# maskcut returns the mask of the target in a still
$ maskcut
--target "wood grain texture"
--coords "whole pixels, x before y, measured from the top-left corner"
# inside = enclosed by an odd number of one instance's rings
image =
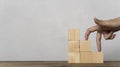
[[[101,52],[93,52],[93,63],[104,63],[103,60],[103,53]]]
[[[68,40],[71,41],[76,41],[80,40],[80,30],[78,29],[69,29],[68,34]]]
[[[68,63],[80,63],[80,53],[78,52],[69,52],[68,55]]]
[[[103,53],[101,52],[97,52],[87,51],[84,51],[80,52],[80,63],[103,63]]]
[[[86,64],[88,63],[82,64],[68,64],[67,61],[0,61],[0,67],[120,67],[120,61],[105,61],[105,63],[101,64]]]
[[[80,51],[91,51],[91,42],[88,40],[80,40]]]
[[[68,41],[68,51],[71,52],[79,52],[80,50],[80,41]]]
[[[92,59],[94,58],[92,58],[93,56],[91,51],[87,52],[89,51],[86,52],[85,50],[84,52],[80,52],[80,63],[93,63]]]
[[[68,51],[68,63],[80,63],[80,48],[79,41],[68,41],[68,48],[69,46]]]

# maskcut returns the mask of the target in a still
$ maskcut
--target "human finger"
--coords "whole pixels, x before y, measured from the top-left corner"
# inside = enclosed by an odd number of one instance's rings
[[[98,51],[101,52],[101,40],[102,36],[101,32],[99,32],[97,31],[96,39],[97,47]]]
[[[113,34],[110,38],[111,40],[115,38],[116,36],[116,34]]]
[[[98,30],[99,28],[99,26],[98,25],[88,28],[85,34],[85,40],[88,40],[90,33],[91,33]]]
[[[111,32],[103,32],[103,37],[104,35],[105,40],[111,39],[112,34],[113,36],[113,31],[109,31]]]

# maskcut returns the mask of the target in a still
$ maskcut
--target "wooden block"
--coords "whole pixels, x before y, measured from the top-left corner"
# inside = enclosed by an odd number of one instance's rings
[[[80,52],[80,63],[103,63],[103,53],[101,52],[93,52],[87,51],[84,51]]]
[[[74,29],[70,29],[68,32],[68,40],[70,41],[74,40]]]
[[[91,46],[90,41],[86,40],[80,40],[80,51],[91,51]]]
[[[101,52],[93,52],[93,63],[103,63],[104,62],[103,59],[103,53]]]
[[[69,52],[68,55],[68,63],[80,63],[80,53],[78,52]]]
[[[91,51],[82,51],[84,52],[80,52],[80,63],[93,63],[92,59],[93,60],[92,56],[93,58],[93,56]]]
[[[80,30],[78,29],[70,29],[68,32],[68,40],[71,41],[76,41],[80,40]]]
[[[80,44],[79,46],[80,42],[79,44],[80,41],[68,41],[68,51],[71,52],[80,52]]]
[[[75,29],[75,40],[80,40],[80,30],[79,29]]]

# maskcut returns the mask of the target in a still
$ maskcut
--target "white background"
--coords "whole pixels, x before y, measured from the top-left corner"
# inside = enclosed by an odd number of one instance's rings
[[[93,23],[93,18],[96,17],[100,19],[109,19],[113,18],[118,17],[120,16],[120,0],[0,0],[0,61],[62,61],[67,60],[68,56],[67,57],[68,43],[68,29],[75,28],[79,28],[81,32],[81,40],[84,40],[84,34],[87,28],[88,28],[95,25],[94,21]],[[104,54],[105,61],[120,61],[120,32],[116,32],[117,36],[114,40],[110,41],[106,41],[102,38],[102,47]],[[91,33],[90,39],[92,43],[92,47],[93,51],[96,51],[96,44],[95,40],[96,36],[96,32],[92,34]]]

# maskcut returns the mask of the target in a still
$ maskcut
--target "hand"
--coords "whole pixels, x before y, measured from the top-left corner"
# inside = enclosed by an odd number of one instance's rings
[[[87,29],[86,33],[85,34],[85,40],[88,40],[90,33],[97,31],[96,40],[98,52],[101,52],[101,42],[102,34],[106,40],[111,40],[115,38],[116,34],[113,33],[120,30],[120,17],[117,18],[116,18],[108,20],[100,20],[96,18],[94,18],[94,21],[97,25],[91,27]]]

